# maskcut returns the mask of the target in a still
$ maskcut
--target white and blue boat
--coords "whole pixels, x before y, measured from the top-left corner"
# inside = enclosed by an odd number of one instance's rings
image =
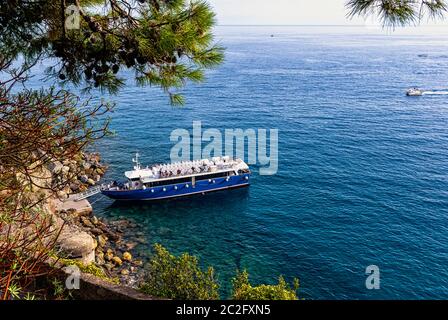
[[[148,201],[169,199],[208,193],[215,191],[225,190],[249,186],[250,182],[251,171],[246,163],[240,159],[232,159],[227,156],[201,160],[155,165],[151,167],[142,168],[139,162],[137,154],[134,160],[134,170],[125,173],[128,182],[122,183],[115,182],[101,187],[101,193],[106,196],[114,200],[133,201]]]

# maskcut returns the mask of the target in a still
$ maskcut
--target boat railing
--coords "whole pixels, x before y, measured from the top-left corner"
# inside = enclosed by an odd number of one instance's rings
[[[159,178],[165,179],[166,178],[175,178],[180,177],[178,178],[184,177],[191,176],[195,174],[214,173],[213,167],[217,167],[217,170],[224,170],[233,169],[235,165],[234,163],[224,163],[226,164],[210,165],[212,166],[202,167],[198,167],[193,169],[193,167],[190,169],[194,172],[188,172],[180,173],[174,172],[168,169],[167,168],[164,172],[163,170],[165,170],[161,168],[156,172],[159,174]],[[197,169],[201,170],[198,172],[195,170]]]
[[[90,188],[89,189],[85,191],[74,195],[74,201],[80,201],[88,198],[101,192],[103,186],[98,186]]]

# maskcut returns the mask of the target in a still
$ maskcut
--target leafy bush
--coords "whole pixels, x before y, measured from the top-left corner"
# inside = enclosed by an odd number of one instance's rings
[[[141,290],[147,294],[159,297],[171,299],[198,300],[212,300],[219,299],[218,284],[214,277],[214,270],[211,266],[204,273],[199,266],[197,257],[185,253],[178,257],[171,254],[164,247],[159,244],[154,244],[154,250],[155,252],[149,263],[148,274],[143,285],[141,286]]]
[[[233,288],[232,299],[237,300],[299,300],[296,293],[298,289],[299,285],[298,279],[294,279],[293,289],[287,284],[282,276],[279,277],[279,283],[276,285],[266,285],[252,286],[249,281],[249,276],[246,270],[242,272],[237,271],[237,275],[233,278],[232,283]]]

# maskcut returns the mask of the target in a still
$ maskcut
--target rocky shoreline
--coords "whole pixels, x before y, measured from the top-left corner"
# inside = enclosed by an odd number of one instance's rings
[[[118,279],[119,283],[128,286],[137,287],[143,275],[143,261],[135,258],[134,249],[137,243],[126,241],[123,235],[137,227],[133,222],[122,220],[108,222],[104,219],[96,217],[88,200],[80,202],[71,201],[71,195],[84,191],[100,182],[108,167],[102,163],[99,153],[82,153],[77,160],[59,164],[53,164],[49,169],[54,176],[76,174],[76,179],[66,188],[58,193],[58,197],[52,201],[53,212],[56,217],[57,225],[63,227],[58,244],[61,254],[64,258],[73,259],[81,262],[85,265],[94,265],[102,269],[107,276],[112,279]]]
[[[89,235],[93,240],[93,247],[94,259],[87,261],[87,265],[93,263],[98,267],[102,268],[107,276],[114,279],[119,279],[120,283],[135,287],[141,279],[143,272],[142,268],[143,261],[135,258],[133,250],[137,244],[125,241],[123,235],[135,226],[126,220],[108,222],[101,218],[97,218],[93,213],[80,215],[74,210],[58,211],[59,217],[65,221],[71,228],[75,227]],[[77,259],[74,255],[70,256],[70,252],[64,252],[69,254],[68,257]]]
[[[89,188],[98,184],[105,173],[108,167],[101,163],[101,158],[99,153],[87,153],[83,152],[71,160],[67,160],[63,162],[55,161],[56,162],[51,162],[48,168],[52,177],[52,184],[56,185],[62,181],[68,180],[72,182],[65,186],[62,190],[58,192],[58,197],[63,200],[67,199],[70,194],[74,194],[86,191]]]

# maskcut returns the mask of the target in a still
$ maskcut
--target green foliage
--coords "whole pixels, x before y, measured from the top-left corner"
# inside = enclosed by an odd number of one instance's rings
[[[24,298],[24,300],[36,300],[36,296],[32,294],[29,292],[27,292]]]
[[[298,289],[299,285],[298,279],[294,279],[294,285],[292,290],[281,275],[279,278],[279,283],[276,285],[266,285],[252,286],[249,281],[249,276],[246,270],[242,272],[237,271],[237,275],[233,278],[232,283],[233,288],[232,299],[237,300],[297,300],[298,298],[296,293]]]
[[[399,26],[403,26],[411,24],[416,24],[426,17],[430,19],[443,18],[448,10],[448,2],[445,0],[364,0],[348,0],[346,5],[349,10],[348,16],[352,17],[360,15],[364,17],[372,15],[377,16],[384,26],[394,27]]]
[[[27,64],[45,58],[50,58],[56,63],[47,69],[47,73],[62,84],[69,83],[82,86],[87,91],[96,87],[116,94],[124,85],[126,80],[119,73],[127,69],[133,70],[138,85],[157,85],[169,93],[173,103],[183,103],[182,99],[170,92],[171,88],[180,88],[188,81],[198,82],[203,80],[205,69],[214,67],[223,61],[223,48],[213,43],[212,29],[215,24],[215,16],[208,3],[202,0],[163,0],[141,1],[126,0],[92,1],[74,1],[80,16],[78,29],[67,29],[65,22],[72,17],[69,12],[62,14],[70,3],[63,1],[42,0],[38,2],[34,1],[8,1],[0,3],[0,45],[3,55],[8,58],[23,55]]]
[[[202,271],[198,265],[198,258],[185,253],[178,257],[171,255],[160,243],[153,246],[155,252],[149,264],[148,275],[141,289],[144,293],[155,296],[171,299],[198,300],[210,300],[219,299],[218,289],[219,287],[214,277],[214,270],[210,266],[206,271]]]
[[[58,261],[64,265],[67,266],[74,266],[78,267],[81,272],[93,275],[106,281],[111,283],[118,284],[120,279],[116,278],[110,278],[101,267],[97,266],[95,263],[91,263],[87,265],[85,265],[81,262],[73,259],[59,259]]]
[[[12,300],[17,300],[21,299],[21,298],[20,294],[22,290],[20,286],[19,286],[15,283],[11,283],[9,287],[8,288],[9,294]]]
[[[55,298],[56,299],[63,299],[65,295],[65,288],[62,282],[59,280],[55,278],[53,280],[52,278],[51,284],[53,288],[53,295]]]

